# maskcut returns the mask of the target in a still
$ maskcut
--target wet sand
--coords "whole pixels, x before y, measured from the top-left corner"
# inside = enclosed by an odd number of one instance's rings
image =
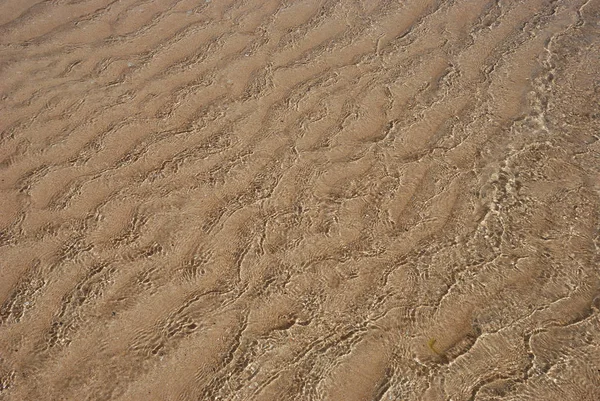
[[[0,8],[0,400],[415,400],[523,400],[598,401],[600,392],[600,0],[407,0],[403,1],[165,0],[2,0]]]

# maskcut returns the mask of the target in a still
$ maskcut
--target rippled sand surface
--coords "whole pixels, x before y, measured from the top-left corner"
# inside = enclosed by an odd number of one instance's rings
[[[262,400],[405,401],[472,400],[599,401],[600,389],[600,0],[234,0],[0,0],[0,400]]]

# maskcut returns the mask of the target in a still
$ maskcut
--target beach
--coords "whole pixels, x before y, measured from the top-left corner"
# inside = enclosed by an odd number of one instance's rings
[[[596,0],[301,0],[1,0],[0,5],[0,400],[296,400],[369,401],[600,400],[600,1]]]

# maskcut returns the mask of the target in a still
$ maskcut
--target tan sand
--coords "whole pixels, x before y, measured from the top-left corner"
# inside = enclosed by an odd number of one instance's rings
[[[0,0],[0,400],[415,400],[522,400],[599,401],[600,392],[600,0],[52,0]]]

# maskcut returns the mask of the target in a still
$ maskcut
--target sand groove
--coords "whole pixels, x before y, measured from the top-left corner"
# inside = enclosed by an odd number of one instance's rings
[[[600,199],[599,114],[600,2],[596,0],[431,1],[312,0],[302,1],[138,0],[26,1],[4,0],[0,7],[0,399],[15,400],[572,400],[600,400],[600,257]]]

